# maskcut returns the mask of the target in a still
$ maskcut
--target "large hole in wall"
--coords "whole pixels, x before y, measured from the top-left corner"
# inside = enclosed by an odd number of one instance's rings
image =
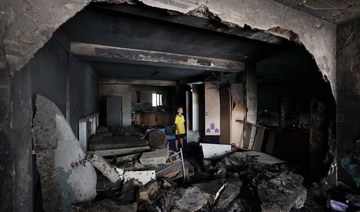
[[[271,152],[276,156],[288,161],[292,164],[297,172],[302,174],[309,183],[320,180],[328,175],[331,164],[334,163],[335,149],[335,101],[331,89],[330,84],[319,70],[311,54],[301,45],[294,48],[290,49],[279,54],[261,61],[257,62],[258,84],[258,120],[259,124],[269,127],[265,139],[268,143],[262,146],[263,150]]]
[[[261,151],[268,153],[287,161],[294,172],[302,174],[309,183],[320,179],[326,176],[333,161],[335,142],[335,103],[329,83],[323,77],[311,55],[296,39],[290,41],[247,26],[243,28],[224,23],[204,8],[187,15],[181,15],[163,10],[152,9],[141,5],[131,5],[92,4],[60,27],[49,42],[38,52],[30,63],[32,68],[31,76],[33,97],[38,93],[52,100],[66,117],[75,134],[79,138],[79,119],[95,113],[100,113],[100,125],[113,129],[113,135],[122,135],[127,133],[125,128],[132,126],[140,126],[140,131],[150,127],[163,127],[172,124],[177,105],[186,106],[186,93],[195,90],[203,92],[202,82],[208,80],[220,82],[220,88],[224,88],[225,95],[231,83],[246,85],[245,79],[246,69],[241,66],[247,63],[256,64],[257,94],[257,124],[267,127]],[[197,93],[199,107],[198,116],[205,116],[204,107],[204,93]],[[155,104],[151,98],[154,94],[162,97]],[[205,131],[204,123],[199,123],[199,130]],[[199,117],[198,122],[204,122],[204,117]],[[220,143],[230,143],[223,138]],[[219,119],[231,119],[225,115]],[[221,66],[224,61],[231,65]]]

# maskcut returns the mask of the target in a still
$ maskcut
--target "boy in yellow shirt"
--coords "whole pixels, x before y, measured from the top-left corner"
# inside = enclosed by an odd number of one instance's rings
[[[176,132],[175,131],[176,138],[175,143],[176,147],[176,151],[179,151],[178,142],[180,139],[180,144],[182,149],[183,147],[183,139],[185,135],[185,119],[183,115],[183,108],[181,107],[179,107],[177,111],[178,112],[175,118]]]

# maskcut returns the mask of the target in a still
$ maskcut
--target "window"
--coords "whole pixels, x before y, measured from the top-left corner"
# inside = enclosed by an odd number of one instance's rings
[[[154,107],[161,106],[163,105],[162,100],[162,94],[152,93],[152,106]]]

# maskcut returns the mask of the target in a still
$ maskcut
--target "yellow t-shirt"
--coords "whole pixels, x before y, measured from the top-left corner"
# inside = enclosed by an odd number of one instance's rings
[[[180,116],[178,113],[175,118],[175,125],[176,125],[179,127],[177,128],[176,129],[176,133],[177,135],[184,134],[185,134],[185,119],[183,115]],[[179,129],[179,133],[178,131],[177,129],[178,129]]]

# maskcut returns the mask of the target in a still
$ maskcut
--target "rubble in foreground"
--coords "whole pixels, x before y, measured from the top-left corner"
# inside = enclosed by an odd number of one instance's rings
[[[131,170],[140,172],[155,171],[156,178],[143,182],[135,177],[124,180],[124,176],[121,176],[122,182],[111,183],[105,176],[98,176],[98,185],[107,185],[98,190],[98,197],[93,203],[74,206],[72,211],[118,211],[126,208],[126,211],[287,211],[302,208],[307,198],[307,190],[302,184],[302,177],[289,171],[286,165],[281,161],[273,163],[259,162],[258,158],[262,152],[257,155],[236,151],[215,159],[200,159],[184,153],[184,168],[182,164],[181,155],[168,149],[169,154],[162,154],[160,163],[151,163],[147,160],[141,160],[144,156],[148,159],[152,154],[158,160],[158,149],[151,152],[108,158],[108,163],[115,169],[124,170],[124,175]],[[201,156],[201,147],[196,144],[184,148],[192,148],[197,147]],[[195,149],[189,151],[193,153]]]

